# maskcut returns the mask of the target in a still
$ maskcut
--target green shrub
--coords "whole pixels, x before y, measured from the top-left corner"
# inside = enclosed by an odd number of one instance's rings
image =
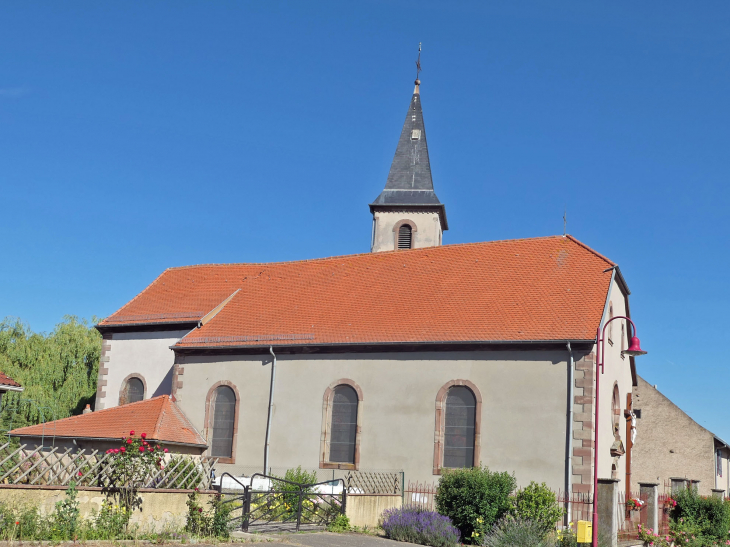
[[[299,505],[299,485],[311,485],[317,483],[317,476],[316,471],[308,472],[302,469],[300,465],[296,468],[288,469],[285,473],[284,477],[279,477],[285,480],[272,480],[272,490],[279,492],[283,492],[282,497],[283,504],[281,505],[285,509],[283,517],[286,518],[291,515],[296,513]],[[306,494],[312,492],[313,488],[302,488],[302,492]],[[286,492],[292,492],[291,494]]]
[[[714,540],[726,542],[730,531],[730,502],[716,497],[705,497],[698,495],[695,489],[686,489],[677,493],[674,497],[677,503],[672,512],[672,519],[676,528],[690,527],[697,530],[694,535],[700,535]]]
[[[532,481],[530,485],[520,490],[513,496],[511,513],[517,520],[530,521],[540,524],[546,532],[554,530],[558,521],[564,516],[564,511],[558,504],[555,493],[547,487],[546,483],[538,484]]]
[[[492,472],[485,466],[466,469],[446,470],[439,483],[435,497],[437,511],[441,514],[447,516],[460,531],[462,539],[465,543],[479,543],[479,539],[487,531],[512,508],[510,496],[516,485],[515,477],[505,472]]]
[[[232,503],[226,503],[221,494],[216,494],[214,498],[210,502],[210,509],[204,510],[197,487],[194,492],[190,493],[187,500],[188,512],[185,528],[187,532],[200,536],[221,538],[226,539],[230,536],[230,514],[233,509]]]
[[[543,523],[535,520],[516,518],[511,515],[506,515],[485,536],[482,543],[483,547],[555,547],[557,539],[553,532],[546,531]]]
[[[80,517],[79,504],[77,497],[77,493],[75,481],[71,481],[65,493],[65,498],[55,504],[54,512],[52,517],[54,525],[54,530],[58,531],[58,539],[69,540],[76,540]]]
[[[339,533],[346,532],[350,531],[351,527],[349,519],[345,514],[340,514],[333,519],[327,526],[327,531]]]

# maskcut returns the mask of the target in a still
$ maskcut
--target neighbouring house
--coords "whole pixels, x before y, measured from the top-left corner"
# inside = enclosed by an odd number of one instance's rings
[[[96,325],[103,336],[96,409],[128,408],[153,395],[170,394],[209,446],[207,454],[220,459],[219,469],[234,473],[263,464],[269,414],[270,422],[269,466],[349,470],[404,470],[407,480],[432,482],[446,469],[480,465],[514,473],[520,485],[542,480],[555,489],[586,493],[592,490],[593,471],[596,331],[613,316],[629,316],[629,289],[617,265],[570,235],[442,246],[443,231],[448,228],[444,207],[434,192],[417,81],[383,193],[369,206],[373,215],[371,253],[282,263],[201,265],[168,269],[122,308]],[[599,477],[625,479],[627,438],[621,422],[637,378],[633,358],[624,356],[629,337],[624,320],[609,324],[605,372],[601,379]]]
[[[128,437],[133,429],[137,436],[145,432],[148,441],[169,448],[170,452],[200,455],[204,453],[208,447],[206,442],[184,414],[167,394],[138,402],[83,414],[41,424],[14,429],[9,432],[9,436],[18,438],[21,443],[31,446],[37,446],[93,450],[104,452],[110,448],[118,448],[124,437]]]
[[[24,388],[17,382],[5,374],[0,371],[0,402],[2,401],[2,397],[8,392],[22,392]]]
[[[714,492],[730,496],[730,446],[721,439],[695,421],[655,387],[639,376],[633,391],[633,405],[638,424],[636,440],[633,445],[631,474],[632,478],[632,490],[638,491],[638,482],[659,482],[661,487],[674,491],[692,485],[703,495],[709,495]]]

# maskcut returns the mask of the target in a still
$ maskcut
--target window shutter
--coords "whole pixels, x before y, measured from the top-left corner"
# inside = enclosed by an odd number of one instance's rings
[[[408,249],[412,248],[412,229],[410,225],[404,224],[399,228],[398,237],[398,249]]]

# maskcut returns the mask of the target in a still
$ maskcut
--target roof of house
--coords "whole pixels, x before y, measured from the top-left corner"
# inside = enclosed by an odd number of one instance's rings
[[[0,386],[21,387],[19,383],[5,374],[1,372],[0,373]]]
[[[241,346],[542,341],[593,340],[604,310],[613,263],[570,236],[549,237],[432,247],[412,250],[362,254],[294,262],[259,264],[203,265],[168,269],[129,303],[99,324],[99,328],[149,323],[153,317],[158,324],[178,322],[183,315],[204,321],[179,341],[177,348]]]
[[[41,424],[14,429],[8,434],[12,436],[51,436],[71,438],[102,439],[118,440],[128,436],[132,430],[139,434],[146,433],[148,440],[162,443],[203,446],[207,446],[206,441],[167,394],[142,401],[114,407]]]

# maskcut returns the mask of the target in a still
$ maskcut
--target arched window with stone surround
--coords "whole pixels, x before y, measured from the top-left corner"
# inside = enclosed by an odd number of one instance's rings
[[[355,464],[355,458],[357,429],[358,397],[354,388],[348,385],[340,385],[335,388],[332,403],[329,448],[329,462]]]
[[[467,380],[453,380],[444,385],[438,392],[436,400],[436,423],[434,457],[434,474],[441,474],[443,468],[459,468],[472,467],[479,464],[480,445],[481,396],[475,384]]]
[[[447,468],[459,468],[472,467],[474,463],[475,435],[476,407],[476,399],[470,388],[463,386],[453,386],[449,391],[446,399],[445,412],[444,447],[444,457],[443,466]]]
[[[355,470],[359,469],[360,455],[361,431],[363,392],[359,385],[351,379],[345,378],[340,378],[329,385],[323,393],[323,403],[322,425],[320,441],[320,469],[346,469]]]
[[[236,399],[235,391],[228,386],[222,385],[216,388],[212,402],[212,427],[211,456],[219,458],[232,458],[235,421]]]
[[[145,392],[145,385],[143,380],[139,377],[135,375],[130,375],[124,380],[120,391],[119,404],[122,405],[137,402],[144,400]]]

